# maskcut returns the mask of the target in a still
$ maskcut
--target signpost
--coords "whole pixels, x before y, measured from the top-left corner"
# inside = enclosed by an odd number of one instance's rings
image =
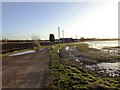
[[[59,48],[60,46],[60,27],[58,27],[58,34],[59,44]]]

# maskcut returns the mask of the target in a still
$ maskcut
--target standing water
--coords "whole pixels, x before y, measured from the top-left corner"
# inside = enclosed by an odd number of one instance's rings
[[[84,43],[89,44],[89,48],[93,48],[100,49],[108,47],[116,47],[120,46],[118,43],[120,41],[116,40],[113,40],[115,41],[93,41],[85,42],[81,42]]]
[[[89,48],[95,48],[103,51],[108,53],[108,54],[120,56],[120,52],[119,54],[120,48],[119,49],[120,45],[117,43],[120,41],[116,40],[117,41],[113,40],[115,41],[93,41],[85,42],[81,42],[79,43],[84,43],[89,44]],[[112,63],[100,63],[96,65],[87,66],[87,65],[85,66],[91,69],[91,70],[95,70],[93,69],[97,68],[98,72],[105,72],[109,74],[109,76],[114,76],[112,77],[117,76],[119,76],[120,74],[120,62],[116,62]]]

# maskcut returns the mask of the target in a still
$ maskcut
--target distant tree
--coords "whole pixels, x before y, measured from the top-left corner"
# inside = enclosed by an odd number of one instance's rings
[[[81,36],[80,41],[84,41],[85,39],[86,38],[82,37]]]
[[[49,40],[52,42],[56,41],[55,40],[54,34],[50,34],[49,36]]]

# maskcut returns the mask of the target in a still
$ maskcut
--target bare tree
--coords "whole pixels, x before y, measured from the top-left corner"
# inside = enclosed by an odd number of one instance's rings
[[[36,51],[40,51],[39,50],[41,46],[40,44],[40,40],[39,36],[35,35],[32,35],[31,38],[34,44],[34,48]]]

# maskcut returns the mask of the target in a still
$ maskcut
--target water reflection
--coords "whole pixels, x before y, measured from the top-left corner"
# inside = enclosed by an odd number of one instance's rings
[[[97,63],[98,67],[106,69],[113,69],[118,70],[118,62],[116,63],[100,63],[98,65]]]
[[[8,56],[15,56],[27,54],[36,52],[33,50],[28,50],[30,51],[26,51],[13,54],[12,54]]]
[[[84,43],[90,44],[89,45],[89,47],[92,48],[100,49],[108,47],[116,47],[120,46],[118,43],[120,41],[117,40],[115,41],[95,41],[83,42]]]
[[[87,65],[85,66],[91,70],[97,71],[98,73],[104,76],[116,77],[120,76],[120,62],[117,62],[113,63],[100,63],[96,65]]]

